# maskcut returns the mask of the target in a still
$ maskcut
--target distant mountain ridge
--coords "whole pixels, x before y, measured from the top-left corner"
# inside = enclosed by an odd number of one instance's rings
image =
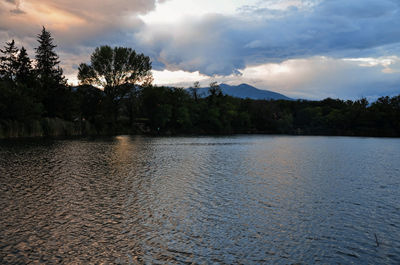
[[[284,95],[276,92],[266,90],[262,90],[247,84],[242,84],[235,86],[222,83],[219,85],[223,94],[239,98],[247,98],[259,100],[263,99],[268,100],[294,100]],[[209,87],[200,88],[198,92],[200,96],[208,96]]]

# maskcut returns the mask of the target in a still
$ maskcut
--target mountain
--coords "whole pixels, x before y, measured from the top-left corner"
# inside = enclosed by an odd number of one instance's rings
[[[223,94],[239,98],[262,99],[271,100],[269,99],[278,100],[292,100],[292,99],[282,94],[277,93],[271,91],[258,89],[250,85],[246,84],[241,84],[237,86],[233,86],[223,83],[219,85],[221,89]],[[208,96],[208,87],[204,88],[200,88],[198,92],[201,96]]]

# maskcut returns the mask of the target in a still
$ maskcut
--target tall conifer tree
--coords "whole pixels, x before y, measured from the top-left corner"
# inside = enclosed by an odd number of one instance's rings
[[[32,71],[32,67],[30,58],[28,56],[26,49],[22,46],[18,55],[16,62],[16,79],[17,83],[22,84],[29,85],[27,84],[31,81]]]
[[[54,50],[57,46],[53,42],[50,32],[43,27],[41,33],[37,36],[38,38],[39,46],[35,49],[36,51],[35,60],[36,58],[35,74],[38,87],[37,88],[36,93],[37,97],[43,104],[45,112],[44,115],[51,117],[59,117],[63,118],[70,115],[66,113],[70,107],[69,96],[66,84],[66,80],[63,75],[63,72],[59,65],[60,64],[59,57]]]
[[[59,57],[54,50],[57,46],[53,44],[53,40],[54,40],[51,36],[50,32],[43,27],[41,34],[38,35],[38,39],[39,45],[36,49],[36,71],[37,77],[40,82],[42,86],[52,86],[61,84],[65,84],[65,79],[63,75],[63,72],[59,65]]]
[[[0,49],[0,51],[3,55],[0,58],[0,77],[3,79],[10,81],[14,81],[16,73],[16,65],[18,49],[15,45],[15,41],[13,40],[5,44],[4,49]]]

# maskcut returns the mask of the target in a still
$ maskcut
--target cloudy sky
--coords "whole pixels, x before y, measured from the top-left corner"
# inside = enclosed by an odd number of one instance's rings
[[[96,46],[106,45],[131,47],[152,57],[155,84],[177,85],[184,87],[198,81],[205,86],[212,81],[234,84],[247,83],[262,89],[272,90],[296,98],[319,99],[330,97],[346,99],[356,99],[362,97],[373,99],[380,96],[400,94],[400,0],[192,0],[103,0],[0,0],[0,40],[2,44],[13,38],[19,46],[24,45],[33,57],[33,48],[37,46],[36,37],[43,25],[53,34],[65,73],[71,83],[76,82],[77,65],[82,62],[88,62],[89,56]]]

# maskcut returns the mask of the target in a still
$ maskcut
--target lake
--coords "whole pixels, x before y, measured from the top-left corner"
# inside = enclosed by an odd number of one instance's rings
[[[31,262],[51,263],[158,264],[281,264],[305,263],[338,264],[400,264],[400,139],[379,138],[276,136],[186,137],[155,138],[135,136],[119,136],[110,138],[91,140],[24,140],[0,142],[0,264],[25,264]]]

